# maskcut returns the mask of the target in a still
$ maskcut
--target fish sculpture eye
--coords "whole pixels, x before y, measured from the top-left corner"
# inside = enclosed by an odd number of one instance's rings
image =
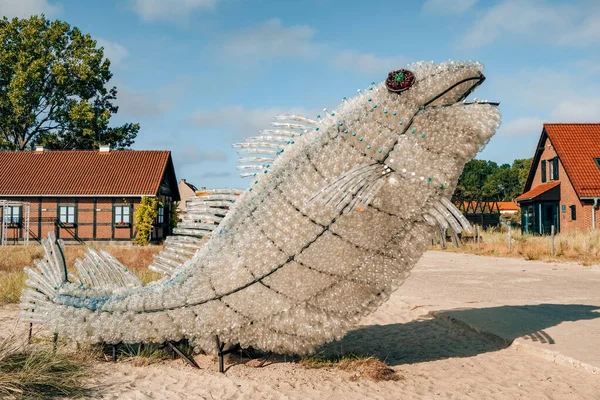
[[[404,69],[394,70],[389,73],[387,78],[385,82],[387,89],[391,92],[400,94],[402,92],[408,89],[412,86],[415,81],[414,75],[411,71]]]

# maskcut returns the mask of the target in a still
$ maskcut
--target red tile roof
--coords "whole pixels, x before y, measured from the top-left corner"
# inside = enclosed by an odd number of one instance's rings
[[[156,195],[158,191],[167,167],[172,165],[170,151],[148,151],[116,150],[111,152],[88,151],[0,152],[0,196],[129,196]]]
[[[515,199],[516,202],[533,199],[553,188],[554,188],[560,185],[560,181],[555,181],[548,183],[544,183],[536,186],[532,189],[524,193]]]
[[[575,123],[545,123],[544,128],[564,167],[579,197],[600,197],[600,169],[598,165],[595,161],[595,158],[600,158],[600,123],[577,124]]]
[[[499,210],[502,211],[519,211],[520,209],[520,207],[518,205],[511,201],[506,201],[508,202],[497,202]]]

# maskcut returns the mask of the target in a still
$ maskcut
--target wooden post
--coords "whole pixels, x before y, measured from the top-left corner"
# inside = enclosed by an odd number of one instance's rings
[[[476,225],[476,230],[477,242],[477,246],[479,252],[480,250],[480,234],[479,225]]]
[[[511,225],[508,225],[508,253],[511,253],[512,249],[511,229]]]
[[[551,256],[553,257],[555,253],[555,248],[554,244],[555,236],[555,226],[553,225],[551,225]]]

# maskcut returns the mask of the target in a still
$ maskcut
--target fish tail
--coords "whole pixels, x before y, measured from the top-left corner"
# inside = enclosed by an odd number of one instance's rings
[[[75,262],[76,274],[68,271],[64,255],[64,242],[55,238],[54,233],[50,232],[47,239],[42,239],[41,243],[44,250],[44,258],[34,261],[34,267],[27,267],[23,270],[27,273],[26,286],[23,290],[20,300],[21,315],[24,322],[37,323],[47,325],[53,322],[52,317],[59,308],[66,306],[65,302],[60,300],[61,292],[69,291],[70,304],[75,306],[79,303],[92,311],[95,307],[92,303],[108,298],[109,294],[121,289],[129,289],[143,286],[141,280],[109,253],[88,248],[83,257]]]

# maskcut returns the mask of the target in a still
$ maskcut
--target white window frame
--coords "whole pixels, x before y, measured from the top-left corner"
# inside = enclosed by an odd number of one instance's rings
[[[73,205],[60,205],[59,207],[58,218],[61,224],[75,224],[75,206]],[[63,215],[66,217],[64,221],[63,219]],[[65,211],[63,214],[63,210]]]
[[[5,221],[8,223],[20,224],[21,220],[21,206],[6,206],[5,205],[4,210],[6,210],[6,215],[3,216]],[[15,211],[16,209],[16,213],[15,215]]]
[[[115,205],[113,209],[113,221],[115,225],[124,224],[131,224],[131,219],[130,206],[127,204],[123,204],[121,205]]]

